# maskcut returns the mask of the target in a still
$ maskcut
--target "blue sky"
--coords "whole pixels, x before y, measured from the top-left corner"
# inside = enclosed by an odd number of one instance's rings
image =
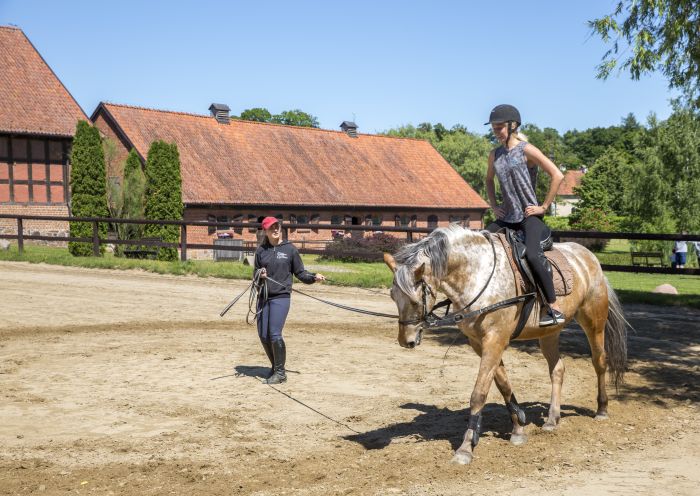
[[[562,131],[619,124],[622,117],[632,111],[643,122],[651,111],[663,119],[671,113],[666,81],[658,74],[634,82],[625,74],[601,82],[594,77],[595,69],[606,47],[591,35],[585,21],[607,14],[615,6],[613,0],[515,2],[354,0],[334,1],[161,1],[96,1],[0,0],[0,25],[15,24],[23,30],[89,116],[100,101],[205,114],[211,102],[227,103],[235,114],[252,107],[266,107],[273,113],[298,108],[317,116],[322,128],[336,129],[342,121],[355,119],[361,132],[376,133],[399,125],[441,122],[448,127],[458,123],[482,134],[490,109],[499,102],[518,105],[524,121]]]

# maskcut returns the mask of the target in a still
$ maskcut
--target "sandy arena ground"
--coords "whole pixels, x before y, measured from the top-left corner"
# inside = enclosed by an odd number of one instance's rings
[[[594,422],[595,377],[583,333],[575,326],[565,332],[561,342],[566,366],[561,427],[552,434],[540,429],[548,406],[550,386],[545,362],[534,343],[518,343],[507,351],[505,361],[518,398],[527,411],[529,443],[516,448],[507,441],[511,421],[494,386],[485,411],[484,432],[474,463],[466,467],[448,463],[466,428],[468,400],[479,361],[461,337],[443,360],[456,332],[431,333],[416,350],[404,350],[397,345],[395,322],[339,310],[295,294],[285,333],[288,347],[289,382],[276,388],[260,384],[266,361],[253,327],[245,325],[246,302],[239,303],[223,320],[217,316],[226,303],[246,286],[243,282],[0,262],[0,494],[255,495],[301,494],[404,495],[537,494],[700,495],[700,436],[697,419],[700,394],[700,311],[626,306],[627,316],[638,332],[630,338],[631,369],[623,389],[611,398],[609,422]],[[386,293],[315,285],[308,292],[337,302],[383,312],[396,312]]]

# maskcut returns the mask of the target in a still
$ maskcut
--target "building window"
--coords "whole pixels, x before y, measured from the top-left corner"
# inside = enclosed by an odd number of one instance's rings
[[[208,233],[208,235],[212,235],[215,234],[217,229],[216,226],[211,225],[207,227]],[[207,215],[207,222],[215,223],[216,221],[216,216],[212,215]]]
[[[416,215],[412,215],[410,218],[410,227],[417,227],[417,217]]]
[[[229,222],[229,220],[227,216],[217,216],[216,218],[216,222],[219,223],[224,224],[228,222]],[[218,231],[225,231],[229,229],[229,226],[223,225],[219,226],[217,226],[216,229]]]
[[[242,223],[244,218],[242,214],[237,214],[232,217],[231,222],[238,223]],[[243,229],[239,227],[234,227],[233,229],[236,234],[242,235],[243,231]]]
[[[253,223],[258,222],[257,219],[257,217],[253,214],[248,214],[247,218],[247,222],[249,223]],[[257,228],[253,227],[247,229],[249,233],[253,233],[257,232]]]
[[[427,219],[427,227],[430,228],[437,228],[438,224],[438,216],[436,215],[429,215]]]
[[[66,204],[68,200],[67,195],[67,158],[68,142],[47,139],[18,137],[4,135],[0,135],[0,203],[51,204]]]
[[[313,224],[319,224],[320,222],[320,215],[318,214],[312,214],[310,218],[310,223]],[[312,229],[313,232],[317,234],[320,231],[317,229]]]

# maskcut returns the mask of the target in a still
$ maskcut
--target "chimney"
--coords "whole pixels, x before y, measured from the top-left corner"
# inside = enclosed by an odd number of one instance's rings
[[[230,124],[230,115],[229,117],[230,108],[225,104],[216,103],[212,103],[209,109],[212,115],[219,123],[226,124]]]
[[[357,138],[358,136],[357,132],[358,126],[354,122],[348,121],[343,121],[340,126],[341,130],[344,132],[349,136],[353,138]]]

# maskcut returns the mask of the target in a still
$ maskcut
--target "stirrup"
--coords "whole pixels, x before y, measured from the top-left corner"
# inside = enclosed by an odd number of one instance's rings
[[[545,327],[557,325],[564,323],[566,319],[563,313],[551,308],[549,308],[544,315],[540,317],[539,326],[541,327]]]

